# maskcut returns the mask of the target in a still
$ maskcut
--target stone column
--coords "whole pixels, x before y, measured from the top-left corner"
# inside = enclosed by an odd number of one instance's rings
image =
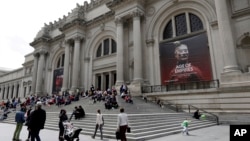
[[[102,72],[101,75],[101,88],[100,89],[101,91],[104,90],[105,85],[104,87],[105,80],[105,77],[103,76],[105,76]]]
[[[17,97],[21,97],[21,86],[22,86],[20,81],[18,81],[17,84]]]
[[[12,93],[13,91],[12,87],[13,89],[13,84],[10,84],[10,86],[8,98],[10,99],[14,98],[13,97]]]
[[[4,98],[4,92],[3,94],[4,90],[3,92],[4,87],[2,85],[0,88],[1,88],[0,99],[3,100]]]
[[[238,64],[237,66],[235,51],[234,46],[235,46],[232,29],[231,26],[230,13],[228,8],[227,10],[227,4],[228,6],[227,0],[215,0],[216,10],[218,21],[219,30],[222,48],[223,52],[224,62],[225,66],[223,71],[226,73],[228,72],[232,72],[239,71]]]
[[[154,39],[150,39],[146,41],[148,49],[148,56],[149,54],[148,59],[150,65],[149,66],[149,75],[148,77],[150,78],[148,78],[150,82],[151,85],[154,85],[155,84],[154,77],[155,79],[154,74],[155,76],[154,71],[154,67],[155,69],[154,64],[154,60],[153,58],[154,54],[153,56],[154,52],[154,47],[153,49],[154,45]]]
[[[8,84],[5,85],[5,86],[4,99],[8,99],[8,95],[7,97],[8,93]]]
[[[37,79],[36,86],[36,95],[39,96],[43,96],[43,88],[42,90],[43,82],[43,72],[45,64],[45,56],[47,53],[48,52],[43,50],[39,52],[40,55],[38,63]],[[26,91],[28,90],[26,87]]]
[[[112,89],[112,81],[113,77],[112,76],[112,72],[110,70],[109,75],[109,89]]]
[[[18,98],[17,97],[17,93],[16,95],[17,91],[17,82],[14,82],[14,89],[13,93],[14,97]]]
[[[117,60],[116,68],[117,70],[117,78],[116,85],[120,85],[124,83],[124,56],[123,39],[123,33],[124,35],[123,26],[123,20],[120,18],[116,18],[115,23],[116,21],[117,31],[117,58],[116,56]]]
[[[37,76],[38,64],[38,60],[39,54],[37,53],[35,53],[33,54],[34,58],[33,70],[32,75],[32,81],[31,94],[35,94],[36,86]]]
[[[71,89],[74,90],[77,88],[78,88],[79,74],[80,58],[80,44],[81,38],[82,37],[78,36],[74,38],[74,49],[73,64],[73,71],[72,69],[73,73],[72,80],[72,85]]]
[[[134,11],[136,12],[133,12],[133,35],[134,51],[133,50],[134,58],[134,76],[133,81],[136,83],[141,83],[142,81],[142,53],[141,36],[141,25],[140,18],[142,14],[138,11]]]
[[[65,47],[65,60],[64,65],[63,80],[63,84],[62,91],[66,91],[68,89],[69,75],[69,67],[70,53],[70,49],[69,51],[70,46],[69,42],[65,41],[66,46]]]

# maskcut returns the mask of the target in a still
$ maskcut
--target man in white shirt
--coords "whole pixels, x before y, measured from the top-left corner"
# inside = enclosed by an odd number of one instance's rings
[[[120,114],[118,114],[117,127],[117,129],[120,133],[121,141],[127,141],[126,137],[126,133],[128,125],[128,117],[126,113],[124,113],[124,108],[121,108],[120,110]]]
[[[100,109],[98,109],[97,112],[96,121],[96,125],[94,135],[92,137],[94,140],[98,127],[100,130],[101,136],[101,140],[103,140],[103,137],[102,128],[104,124],[104,119],[101,113]]]

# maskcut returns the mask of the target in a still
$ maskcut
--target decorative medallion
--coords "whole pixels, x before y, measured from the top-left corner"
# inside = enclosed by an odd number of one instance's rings
[[[149,7],[146,13],[146,15],[150,17],[151,16],[155,13],[155,9],[152,5],[152,7]]]

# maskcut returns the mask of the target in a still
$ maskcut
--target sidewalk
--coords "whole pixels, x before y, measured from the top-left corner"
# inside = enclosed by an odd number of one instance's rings
[[[229,141],[229,126],[227,125],[221,125],[219,126],[214,126],[206,128],[190,131],[190,136],[182,135],[181,133],[159,138],[150,140],[148,141]],[[15,129],[15,125],[13,124],[9,124],[1,123],[0,121],[0,140],[3,141],[12,141],[13,134]],[[40,131],[40,136],[42,141],[57,141],[58,139],[58,131],[44,129]],[[79,136],[81,141],[100,141],[99,137],[96,137],[96,139],[92,139],[91,136],[81,135]],[[28,134],[26,125],[24,126],[22,130],[20,135],[20,139],[23,141],[26,139]],[[105,139],[104,137],[104,141],[117,141],[113,139]]]
[[[2,123],[0,121],[0,141],[12,141],[14,131],[16,126],[14,124],[10,124]],[[42,131],[41,129],[39,136],[40,134],[41,141],[58,141],[58,139],[59,131],[58,131],[43,129]],[[101,141],[100,138],[101,137],[96,137],[96,139],[92,139],[91,136],[81,135],[81,134],[79,135],[80,141]],[[20,139],[23,141],[25,141],[27,139],[28,133],[26,125],[25,127],[24,125],[20,134]],[[113,139],[105,139],[104,137],[104,141],[117,141]],[[94,128],[93,131],[94,133]]]

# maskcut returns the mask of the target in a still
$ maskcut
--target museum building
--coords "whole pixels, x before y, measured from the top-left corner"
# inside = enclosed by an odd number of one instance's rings
[[[225,111],[230,112],[249,112],[250,102],[249,88],[250,84],[250,34],[250,0],[127,0],[91,0],[91,2],[84,2],[75,6],[69,13],[54,21],[44,25],[29,45],[34,48],[34,52],[26,55],[23,67],[12,71],[0,71],[0,99],[6,100],[15,97],[26,97],[32,94],[42,96],[67,90],[73,92],[77,89],[85,91],[93,84],[97,88],[103,90],[110,88],[118,88],[123,84],[127,85],[132,95],[142,95],[144,86],[164,86],[172,84],[176,85],[183,84],[204,82],[208,85],[217,83],[215,87],[209,87],[205,89],[179,89],[175,91],[153,91],[145,93],[148,97],[158,97],[174,103],[181,103],[192,104],[198,107],[217,112]],[[177,44],[185,46],[183,52]],[[188,62],[180,64],[186,58]]]

